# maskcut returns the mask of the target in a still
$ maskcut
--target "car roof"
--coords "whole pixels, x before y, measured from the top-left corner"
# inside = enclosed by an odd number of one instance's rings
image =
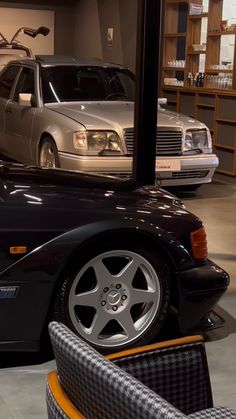
[[[35,59],[24,58],[17,60],[12,60],[10,64],[21,64],[34,65],[37,63],[41,65],[42,67],[58,65],[72,65],[91,66],[106,67],[110,67],[122,69],[128,68],[119,64],[108,62],[103,61],[98,58],[82,58],[70,56],[43,55],[37,55]]]
[[[125,67],[119,64],[112,63],[104,61],[98,58],[85,58],[69,56],[46,55],[36,55],[36,60],[40,62],[42,65],[49,64],[74,64],[85,65],[112,66],[110,65],[115,66],[119,68],[125,68]]]

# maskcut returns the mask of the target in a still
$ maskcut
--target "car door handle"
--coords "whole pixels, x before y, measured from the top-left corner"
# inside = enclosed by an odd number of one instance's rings
[[[11,108],[9,107],[5,109],[5,113],[11,114],[12,112]]]

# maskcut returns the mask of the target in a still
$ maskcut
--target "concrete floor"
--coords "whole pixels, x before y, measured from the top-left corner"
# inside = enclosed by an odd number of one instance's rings
[[[205,224],[208,240],[209,257],[216,263],[228,271],[231,277],[231,291],[236,291],[236,221],[235,217],[236,211],[236,184],[224,184],[215,181],[214,184],[203,186],[194,194],[184,194],[183,192],[181,196],[188,210],[196,214]]]
[[[222,315],[226,320],[226,327],[210,332],[206,337],[206,345],[215,405],[225,405],[236,409],[236,306],[236,225],[235,221],[236,207],[236,185],[215,183],[201,187],[196,194],[182,194],[181,196],[188,209],[200,217],[204,222],[208,235],[209,257],[228,271],[231,276],[231,284],[227,294],[223,297],[217,310],[218,314]],[[0,419],[42,419],[47,418],[45,404],[45,382],[47,372],[55,368],[54,361],[41,359],[36,356],[14,354],[5,356],[1,353],[0,360]]]

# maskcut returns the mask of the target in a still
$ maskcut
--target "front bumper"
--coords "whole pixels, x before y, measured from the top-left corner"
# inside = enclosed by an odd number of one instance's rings
[[[205,265],[193,268],[187,271],[179,272],[178,277],[179,303],[179,322],[180,330],[185,333],[208,330],[210,328],[216,327],[220,325],[211,318],[210,313],[228,287],[230,280],[229,275],[221,268],[208,259]]]
[[[158,157],[159,161],[167,160],[171,163],[180,160],[180,171],[173,171],[169,170],[161,171],[157,170],[158,165],[156,162],[156,170],[161,179],[162,186],[172,186],[196,184],[210,183],[215,170],[218,167],[219,163],[218,157],[214,154],[200,154],[202,155],[173,157]],[[132,170],[133,158],[130,156],[82,156],[61,152],[59,152],[59,157],[62,168],[66,169],[100,173],[115,176],[126,177],[130,177]]]

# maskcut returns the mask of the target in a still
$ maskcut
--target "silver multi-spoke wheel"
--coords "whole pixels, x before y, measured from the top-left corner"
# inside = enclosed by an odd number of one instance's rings
[[[104,348],[126,346],[145,334],[155,320],[160,309],[161,301],[161,287],[159,275],[147,258],[140,254],[129,250],[112,250],[93,257],[89,262],[84,265],[74,278],[68,295],[68,313],[74,328],[78,334],[94,346]]]
[[[43,167],[49,167],[56,168],[57,166],[57,157],[55,147],[53,143],[49,140],[45,140],[42,145],[40,150],[39,159],[39,165]]]

